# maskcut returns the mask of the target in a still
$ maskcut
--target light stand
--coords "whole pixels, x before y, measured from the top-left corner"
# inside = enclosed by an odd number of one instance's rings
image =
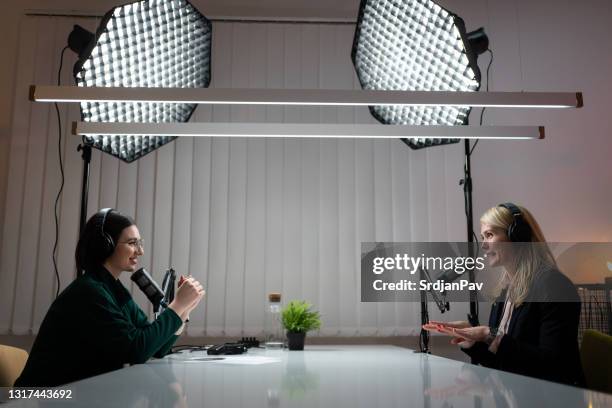
[[[456,14],[442,7],[432,0],[407,0],[401,3],[388,0],[362,0],[360,7],[351,56],[358,78],[363,89],[428,91],[439,90],[476,93],[480,88],[481,76],[477,61],[478,56],[489,48],[488,38],[483,29],[467,32],[465,22]],[[468,124],[471,105],[435,107],[421,106],[408,107],[399,105],[391,106],[370,106],[371,115],[382,124],[436,125],[459,126]],[[470,143],[466,140],[463,184],[465,197],[465,210],[467,221],[468,243],[473,243],[472,186],[470,160]],[[413,149],[417,149],[460,142],[458,138],[425,138],[401,140]],[[471,290],[468,320],[473,324],[478,322],[478,307],[475,294]],[[474,283],[474,270],[469,270],[469,282]],[[419,24],[423,21],[429,22],[425,28]],[[470,257],[474,253],[470,245]]]
[[[471,168],[471,150],[469,140],[464,140],[464,155],[465,159],[464,164],[464,176],[460,183],[463,187],[464,192],[465,212],[467,224],[468,246],[468,257],[474,258],[474,253],[473,244],[474,240],[473,217],[472,185]],[[477,294],[475,290],[470,290],[470,304],[468,317],[468,322],[473,326],[479,326],[478,309],[478,305]],[[474,268],[468,268],[468,281],[471,283],[475,283]]]
[[[77,147],[77,151],[82,152],[81,156],[83,160],[83,172],[82,183],[81,200],[80,213],[79,238],[83,234],[86,222],[88,201],[89,187],[90,168],[92,153],[91,146],[83,143]],[[77,268],[77,277],[81,276],[85,271]]]

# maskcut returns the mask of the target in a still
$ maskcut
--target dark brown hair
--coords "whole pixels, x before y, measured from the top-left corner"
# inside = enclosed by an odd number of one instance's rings
[[[92,216],[87,222],[82,235],[79,239],[75,253],[76,264],[80,271],[100,267],[108,257],[112,255],[116,244],[123,230],[128,227],[135,224],[133,219],[113,209],[102,210]]]

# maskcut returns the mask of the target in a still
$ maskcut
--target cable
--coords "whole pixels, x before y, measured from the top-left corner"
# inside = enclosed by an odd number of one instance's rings
[[[209,346],[205,345],[194,345],[187,344],[183,345],[178,345],[174,346],[170,349],[172,354],[187,351],[191,352],[198,351],[206,350]]]
[[[58,125],[58,153],[61,178],[60,188],[56,197],[54,207],[55,233],[55,243],[54,241],[52,256],[57,285],[55,298],[58,297],[60,289],[60,279],[57,264],[57,247],[59,239],[59,223],[58,208],[59,200],[63,191],[65,180],[65,176],[63,167],[62,150],[62,136],[63,132],[60,113],[58,103],[54,103]],[[62,49],[60,56],[60,63],[57,75],[57,85],[61,85],[61,74],[63,63],[64,53],[70,47],[66,46]]]
[[[493,53],[491,49],[487,49],[487,53],[488,51],[490,55],[490,59],[486,72],[486,90],[488,93],[489,89],[489,84],[490,78],[489,74],[491,66],[493,62]],[[487,107],[483,107],[480,114],[480,116],[479,123],[481,127],[483,124],[483,118],[486,108]],[[479,139],[478,138],[472,147],[470,151],[470,155],[472,154],[475,148],[479,141]]]

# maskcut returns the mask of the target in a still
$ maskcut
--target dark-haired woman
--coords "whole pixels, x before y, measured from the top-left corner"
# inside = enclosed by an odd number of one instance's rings
[[[576,289],[570,280],[558,270],[556,263],[537,222],[527,209],[510,203],[505,203],[487,210],[480,219],[481,227],[482,249],[491,267],[504,267],[504,272],[498,286],[488,325],[472,327],[466,322],[431,322],[423,328],[454,336],[450,343],[457,344],[471,357],[472,363],[566,384],[581,385],[583,381],[577,339],[580,310],[580,302]]]
[[[169,351],[184,327],[184,321],[205,295],[201,284],[192,278],[181,280],[173,302],[151,324],[118,278],[122,272],[133,272],[137,270],[139,257],[143,255],[143,243],[138,230],[132,219],[112,209],[104,209],[90,218],[78,243],[76,253],[77,267],[85,271],[84,275],[72,282],[53,302],[42,323],[25,367],[14,386],[57,386],[121,368],[127,364],[143,363],[152,357],[163,357]]]

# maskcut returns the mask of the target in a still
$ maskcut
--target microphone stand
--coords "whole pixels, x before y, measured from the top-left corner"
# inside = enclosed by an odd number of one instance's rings
[[[441,299],[435,291],[431,290],[425,291],[420,289],[421,319],[421,324],[422,326],[429,323],[428,307],[427,293],[429,292],[441,313],[450,310],[450,304],[445,299]],[[431,354],[429,347],[430,336],[429,332],[421,327],[419,339],[419,350],[417,353]],[[429,283],[433,283],[427,270],[421,267],[419,271],[419,276],[420,280],[425,280]]]

